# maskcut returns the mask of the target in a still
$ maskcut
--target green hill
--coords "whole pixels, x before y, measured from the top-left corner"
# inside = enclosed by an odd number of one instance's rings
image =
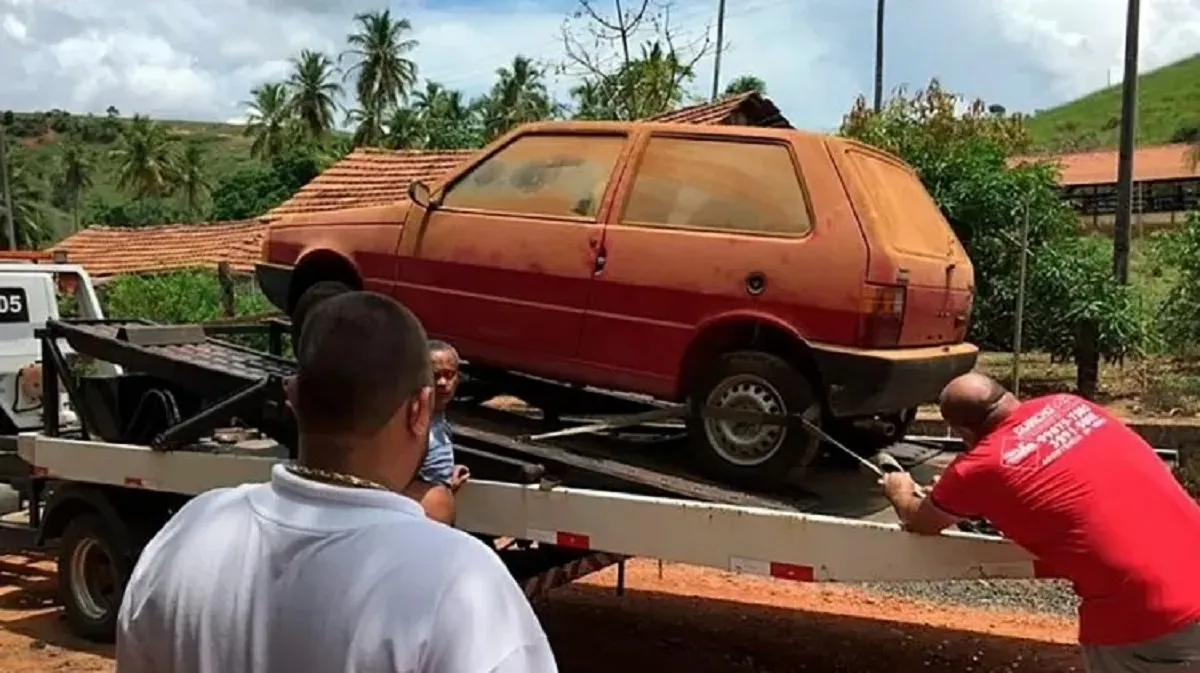
[[[87,212],[128,203],[130,198],[117,187],[117,167],[111,151],[116,148],[120,129],[128,120],[116,116],[74,115],[55,110],[44,112],[22,113],[4,112],[2,121],[10,138],[10,145],[15,147],[13,161],[32,176],[45,196],[41,206],[54,238],[59,238],[69,232],[72,220],[66,200],[53,191],[61,170],[58,160],[63,140],[69,133],[80,137],[93,167],[91,172],[92,186],[84,191],[81,201],[81,212]],[[218,123],[155,120],[167,128],[169,137],[182,143],[195,143],[204,149],[207,181],[212,184],[252,161],[249,154],[250,140],[242,136],[243,126]]]
[[[1138,81],[1139,98],[1137,140],[1141,144],[1159,144],[1200,140],[1200,53],[1188,58],[1141,75]],[[1122,87],[1118,84],[1095,92],[1076,100],[1051,109],[1036,112],[1029,121],[1028,127],[1037,148],[1050,152],[1073,151],[1118,147]]]

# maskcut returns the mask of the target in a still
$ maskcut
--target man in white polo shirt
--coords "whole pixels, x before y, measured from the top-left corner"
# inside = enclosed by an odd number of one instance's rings
[[[401,494],[413,479],[426,453],[432,404],[430,357],[423,328],[408,310],[382,295],[354,291],[323,301],[307,318],[297,354],[298,373],[290,392],[300,431],[299,459],[295,465],[276,465],[269,483],[214,490],[191,499],[146,547],[127,586],[118,621],[117,672],[131,673],[557,673],[552,653],[528,602],[495,553],[469,535],[426,518],[419,503]]]

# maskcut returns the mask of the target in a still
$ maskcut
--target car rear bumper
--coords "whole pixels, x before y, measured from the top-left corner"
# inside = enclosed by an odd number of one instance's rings
[[[836,417],[864,416],[901,411],[935,401],[943,387],[954,377],[969,372],[975,365],[979,350],[974,344],[963,343],[955,345],[891,350],[855,349],[811,343],[815,363],[827,391],[828,410]]]
[[[274,306],[285,313],[289,310],[288,302],[290,286],[293,270],[291,266],[263,263],[258,263],[255,268],[255,279],[261,291]]]

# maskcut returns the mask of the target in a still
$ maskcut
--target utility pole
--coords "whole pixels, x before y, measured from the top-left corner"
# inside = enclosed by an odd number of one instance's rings
[[[1120,141],[1118,161],[1117,194],[1117,207],[1114,226],[1113,275],[1120,284],[1128,284],[1133,191],[1133,165],[1136,128],[1138,63],[1140,11],[1140,0],[1128,0],[1122,91],[1122,111],[1120,125]]]
[[[874,110],[877,112],[881,111],[883,98],[884,58],[884,32],[885,0],[877,0],[876,25],[874,83]]]
[[[711,101],[716,101],[719,93],[720,72],[722,55],[724,44],[723,39],[726,8],[726,0],[719,0],[717,22],[717,34],[716,41],[717,45],[714,60],[714,66],[711,97]]]
[[[9,167],[7,149],[6,129],[0,122],[0,189],[3,193],[4,199],[3,209],[5,216],[5,227],[8,249],[16,250],[14,215],[9,180]]]

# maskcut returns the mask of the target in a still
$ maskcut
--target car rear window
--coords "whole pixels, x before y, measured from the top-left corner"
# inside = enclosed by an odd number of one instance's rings
[[[869,226],[875,234],[885,239],[886,243],[901,253],[942,258],[957,258],[965,254],[952,228],[943,216],[937,204],[916,176],[904,166],[877,154],[853,148],[846,151],[846,157],[862,180],[863,192],[870,203],[873,212]]]

